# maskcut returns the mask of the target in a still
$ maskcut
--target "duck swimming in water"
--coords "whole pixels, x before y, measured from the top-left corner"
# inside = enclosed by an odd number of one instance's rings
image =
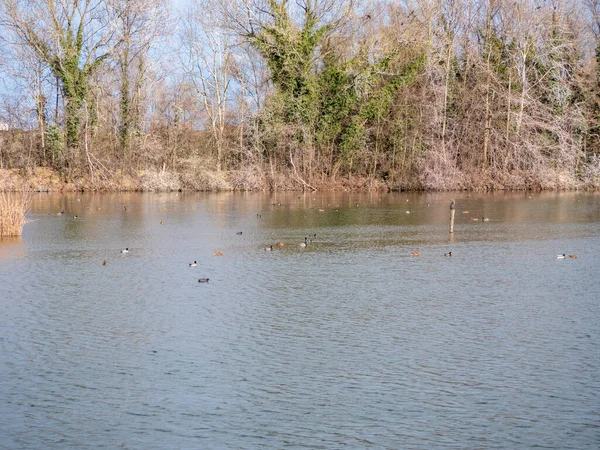
[[[123,249],[119,252],[124,254],[126,253],[129,253],[129,249],[127,248]]]
[[[416,251],[415,252],[411,252],[411,256],[416,257],[420,256],[420,252]]]
[[[556,259],[565,259],[566,255],[567,254],[560,254],[556,256]]]
[[[207,283],[209,282],[209,278],[201,278],[197,280],[199,281],[197,282],[202,283]]]
[[[448,257],[452,257],[452,252],[447,252],[449,253],[444,253],[444,256]]]
[[[273,246],[272,245],[268,247],[265,247],[264,250],[266,251],[271,251],[273,250]]]
[[[196,267],[197,265],[197,261],[193,261],[192,263],[189,263],[189,267]]]
[[[299,246],[301,248],[305,248],[308,244],[308,239],[306,236],[304,239],[304,242],[300,243]]]

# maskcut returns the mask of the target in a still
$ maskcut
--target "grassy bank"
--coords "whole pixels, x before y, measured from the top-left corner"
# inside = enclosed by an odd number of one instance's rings
[[[406,183],[390,183],[385,180],[355,175],[333,178],[324,177],[304,180],[292,173],[266,172],[256,167],[250,167],[244,170],[226,171],[217,172],[204,169],[191,172],[176,173],[169,171],[152,170],[123,172],[119,170],[112,174],[91,178],[88,173],[73,173],[69,175],[44,167],[32,169],[0,169],[0,192],[65,192],[88,191],[112,192],[197,191],[276,191],[331,190],[380,191],[411,190],[434,191],[467,190],[480,191],[505,190],[555,190],[600,189],[600,175],[594,172],[584,173],[577,176],[565,171],[549,170],[543,173],[516,172],[511,174],[491,173],[451,173],[444,177],[434,176],[426,172],[417,180]]]
[[[249,168],[245,170],[225,171],[218,172],[204,169],[192,172],[177,173],[169,171],[152,170],[124,172],[119,171],[109,176],[91,178],[87,173],[73,174],[69,176],[48,168],[37,168],[32,170],[14,169],[0,171],[0,192],[20,192],[25,191],[50,192],[101,191],[111,192],[128,191],[150,192],[155,191],[282,191],[290,190],[297,191],[311,188],[290,173],[265,173],[255,168]],[[352,190],[389,190],[388,186],[380,180],[373,180],[363,177],[353,176],[333,180],[325,178],[313,181],[315,190],[347,189]]]

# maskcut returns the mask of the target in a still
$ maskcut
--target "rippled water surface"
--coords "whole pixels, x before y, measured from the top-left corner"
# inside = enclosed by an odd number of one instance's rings
[[[571,193],[521,194],[224,194],[37,194],[22,238],[0,240],[0,449],[118,448],[153,449],[409,448],[514,449],[521,448],[598,449],[600,443],[600,194]],[[453,195],[457,202],[455,234],[448,233],[449,201]],[[305,250],[299,247],[305,236],[315,235]],[[576,254],[578,258],[555,259],[561,253]],[[281,240],[286,246],[263,249]]]

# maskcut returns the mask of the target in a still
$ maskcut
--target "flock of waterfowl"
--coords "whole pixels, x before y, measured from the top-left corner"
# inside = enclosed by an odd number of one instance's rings
[[[567,256],[566,254],[560,254],[555,257],[558,259],[564,259],[568,257],[569,258],[573,259],[577,259],[579,257],[575,254],[571,254]]]
[[[308,236],[305,236],[303,241],[298,244],[298,248],[305,249],[317,236],[315,233]],[[282,241],[277,241],[276,243],[263,248],[264,251],[273,252],[275,247],[284,247],[285,243]],[[563,254],[565,253],[556,255],[556,259],[564,259],[568,258],[572,259],[576,259],[579,257],[575,254]],[[491,220],[487,217],[472,217],[471,220],[474,221],[488,222]],[[410,253],[410,257],[418,257],[422,255],[419,251],[414,251]],[[224,251],[213,251],[213,256],[224,256]],[[209,282],[209,278],[199,278],[198,283],[205,283]],[[190,268],[195,267],[198,265],[197,261],[193,261],[188,264]],[[120,249],[120,254],[125,254],[129,253],[129,248]],[[49,215],[63,216],[66,212],[63,210],[55,214],[51,214]],[[444,257],[452,257],[452,251],[443,254]],[[283,206],[280,202],[276,203],[273,203],[273,206]],[[463,210],[462,214],[470,214],[469,210]],[[108,261],[104,260],[102,264],[104,266],[108,266]],[[407,214],[411,214],[412,210],[408,209],[404,211]],[[325,212],[325,209],[319,207],[318,212]],[[237,231],[237,235],[243,235],[243,231]],[[261,214],[257,213],[255,217],[262,218]],[[72,219],[78,219],[78,215],[73,215]],[[127,207],[125,206],[122,208],[127,212]],[[160,224],[163,225],[165,221],[161,221]],[[358,202],[354,206],[359,207]],[[428,208],[431,203],[427,203]],[[335,211],[340,211],[336,207]],[[453,205],[454,207],[454,201],[452,201]]]

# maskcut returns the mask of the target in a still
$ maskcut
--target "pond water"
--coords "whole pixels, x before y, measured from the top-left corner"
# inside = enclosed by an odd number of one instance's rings
[[[600,193],[442,194],[321,193],[87,194],[36,194],[22,238],[0,240],[0,448],[45,449],[81,448],[332,449],[343,448],[598,449],[600,438]],[[455,235],[448,232],[450,198],[456,199]],[[305,236],[315,235],[306,248],[299,247]],[[286,246],[264,251],[279,240]],[[563,252],[579,258],[556,259]]]

